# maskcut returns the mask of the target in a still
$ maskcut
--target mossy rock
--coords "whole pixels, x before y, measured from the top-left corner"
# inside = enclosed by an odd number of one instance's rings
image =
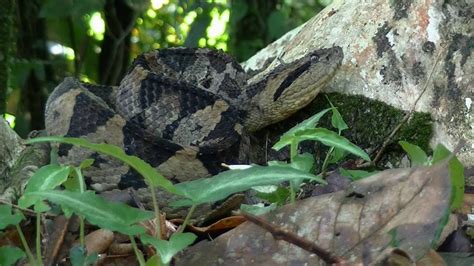
[[[361,96],[347,95],[336,93],[318,94],[312,103],[283,122],[271,126],[255,134],[253,139],[260,139],[252,143],[255,149],[259,151],[251,156],[252,160],[260,162],[265,160],[256,160],[256,157],[271,159],[283,159],[288,157],[288,150],[277,153],[271,150],[271,146],[277,141],[282,134],[297,123],[322,110],[330,107],[328,99],[336,106],[350,129],[344,130],[342,135],[360,147],[371,153],[379,149],[387,138],[407,113],[381,102]],[[427,152],[431,152],[429,145],[433,132],[433,121],[428,113],[415,112],[412,116],[400,129],[389,144],[382,159],[382,165],[390,161],[393,166],[399,166],[404,153],[397,141],[403,140],[419,146]],[[324,157],[326,148],[318,145],[303,143],[302,149],[313,153],[318,157]],[[338,131],[331,126],[331,116],[329,112],[321,120],[318,126]],[[308,149],[312,145],[312,150]]]

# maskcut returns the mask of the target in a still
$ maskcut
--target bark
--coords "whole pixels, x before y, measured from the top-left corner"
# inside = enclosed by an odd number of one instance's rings
[[[362,95],[371,99],[379,100],[399,109],[407,111],[412,110],[430,113],[434,121],[434,135],[431,141],[432,147],[441,142],[452,150],[461,139],[467,143],[458,156],[467,168],[474,165],[474,117],[472,105],[474,67],[472,49],[474,27],[472,23],[473,5],[468,1],[443,1],[439,0],[393,1],[372,0],[374,1],[335,0],[331,5],[300,27],[287,34],[261,51],[244,63],[244,69],[256,71],[263,68],[269,59],[273,59],[280,55],[282,62],[290,62],[312,50],[335,45],[343,48],[345,57],[341,68],[326,90],[328,92],[338,92],[351,95]],[[280,60],[272,60],[270,69],[279,64]],[[421,94],[420,101],[416,101]]]
[[[11,56],[13,39],[13,35],[12,33],[13,29],[14,7],[14,0],[1,0],[0,4],[2,7],[0,10],[0,37],[1,35],[0,44],[0,115],[6,112],[6,99],[8,84],[9,77]]]
[[[0,117],[0,139],[2,140],[0,143],[0,200],[15,202],[21,195],[26,183],[33,173],[40,167],[49,162],[49,144],[43,144],[31,146],[24,146],[22,143],[22,139],[10,128],[7,122]]]

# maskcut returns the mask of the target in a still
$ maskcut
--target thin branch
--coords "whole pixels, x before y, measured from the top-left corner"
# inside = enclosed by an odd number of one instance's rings
[[[21,211],[29,216],[34,217],[36,217],[37,213],[32,210],[19,207],[19,206],[5,200],[1,199],[0,200],[0,204],[3,204],[8,205],[12,207]],[[41,215],[48,217],[55,217],[58,215],[44,213]]]
[[[283,229],[274,225],[260,217],[255,216],[251,214],[242,211],[240,212],[245,218],[245,219],[253,223],[271,233],[273,237],[277,240],[283,240],[290,243],[295,245],[305,250],[315,254],[322,259],[325,263],[330,264],[343,264],[344,260],[341,258],[333,255],[329,252],[321,248],[314,243],[307,240],[303,238],[292,232]]]
[[[381,147],[372,161],[370,162],[359,165],[357,168],[363,168],[367,167],[374,166],[378,163],[384,153],[385,150],[391,142],[393,138],[403,125],[410,119],[414,112],[417,104],[426,91],[433,74],[445,50],[442,46],[435,60],[435,62],[428,76],[421,92],[418,96],[413,105],[411,109],[404,116],[399,123],[385,140]]]

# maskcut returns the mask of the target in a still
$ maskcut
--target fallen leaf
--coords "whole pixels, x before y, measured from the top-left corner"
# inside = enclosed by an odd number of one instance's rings
[[[411,259],[419,260],[436,244],[450,212],[451,185],[446,161],[432,166],[422,166],[415,168],[388,170],[352,183],[346,190],[307,199],[261,216],[266,220],[277,226],[315,243],[325,250],[352,263],[374,264],[387,258],[382,254],[389,254],[396,249],[404,250]],[[253,224],[246,222],[235,229],[222,235],[213,241],[199,243],[177,256],[175,265],[209,265],[217,262],[228,265],[268,264],[275,265],[299,264],[318,265],[323,263],[317,256],[285,241],[276,241],[269,232]]]
[[[202,236],[213,236],[218,235],[224,232],[234,228],[246,221],[245,218],[241,216],[237,215],[238,216],[233,216],[224,218],[208,226],[201,227],[190,225],[186,226],[186,230]],[[181,224],[183,220],[172,220],[171,222],[177,224]]]

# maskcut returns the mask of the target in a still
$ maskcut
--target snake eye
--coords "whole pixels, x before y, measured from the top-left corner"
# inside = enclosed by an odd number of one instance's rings
[[[319,56],[317,55],[311,55],[311,61],[316,62],[320,61],[319,60]]]

